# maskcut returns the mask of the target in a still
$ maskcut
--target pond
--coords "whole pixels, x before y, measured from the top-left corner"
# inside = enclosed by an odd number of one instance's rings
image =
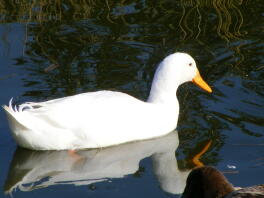
[[[17,147],[11,135],[4,111],[0,110],[0,182],[1,188],[0,197],[136,197],[178,197],[184,187],[186,178],[191,168],[200,165],[210,165],[219,168],[235,186],[246,186],[264,183],[264,31],[263,27],[264,7],[262,0],[197,0],[175,1],[169,0],[157,2],[144,0],[136,1],[97,1],[93,0],[83,1],[29,1],[17,0],[12,1],[2,0],[0,4],[0,91],[0,104],[7,104],[12,96],[16,104],[28,101],[43,101],[90,91],[105,90],[112,90],[124,92],[143,100],[147,99],[153,76],[158,63],[167,55],[177,51],[189,53],[196,61],[201,74],[212,88],[214,93],[209,94],[189,83],[182,85],[176,93],[181,106],[177,130],[161,138],[125,144],[104,149],[77,151],[81,159],[73,160],[66,151],[31,151]]]

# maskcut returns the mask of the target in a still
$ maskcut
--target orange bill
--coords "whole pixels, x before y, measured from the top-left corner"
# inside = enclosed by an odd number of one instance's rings
[[[208,84],[203,80],[198,70],[197,71],[196,75],[192,80],[193,84],[194,83],[206,91],[210,93],[212,92],[212,90]]]

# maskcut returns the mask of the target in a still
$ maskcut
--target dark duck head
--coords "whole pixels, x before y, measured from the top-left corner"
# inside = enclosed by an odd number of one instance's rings
[[[182,197],[187,198],[218,198],[223,197],[228,194],[235,190],[232,184],[230,184],[223,174],[215,168],[207,166],[203,166],[205,167],[201,167],[193,169],[190,173],[188,177],[186,182],[186,186]]]
[[[187,178],[186,185],[183,193],[182,198],[264,198],[264,185],[260,185],[244,188],[238,189],[240,190],[236,190],[233,186],[220,171],[213,167],[207,166],[196,168],[191,171]]]

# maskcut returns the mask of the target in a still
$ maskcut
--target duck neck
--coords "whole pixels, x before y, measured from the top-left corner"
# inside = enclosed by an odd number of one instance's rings
[[[162,66],[163,63],[161,63],[158,68],[154,76],[149,96],[147,102],[154,103],[174,103],[177,101],[176,94],[178,87],[181,84],[178,80],[178,84],[176,79],[180,79],[181,78],[176,76],[172,79],[169,75],[166,74],[170,71],[165,70]]]

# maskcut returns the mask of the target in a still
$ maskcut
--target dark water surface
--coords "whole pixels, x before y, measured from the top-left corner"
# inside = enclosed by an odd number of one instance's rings
[[[2,0],[0,4],[0,91],[0,104],[6,104],[12,96],[16,103],[28,101],[41,101],[84,92],[105,89],[116,90],[128,93],[141,99],[147,99],[152,79],[157,63],[167,55],[176,51],[183,51],[192,55],[195,59],[202,75],[215,91],[211,95],[190,84],[182,85],[177,94],[181,108],[178,131],[161,138],[137,143],[132,143],[101,150],[81,151],[82,159],[75,161],[65,151],[57,152],[41,152],[24,150],[17,147],[10,134],[4,112],[0,111],[0,188],[0,197],[8,197],[10,193],[14,197],[150,197],[177,197],[184,186],[184,181],[190,169],[199,164],[212,165],[221,169],[235,186],[245,186],[264,183],[264,33],[263,23],[264,11],[264,0],[229,0],[143,1],[59,1],[12,1]],[[51,64],[60,65],[55,69],[46,71]]]

